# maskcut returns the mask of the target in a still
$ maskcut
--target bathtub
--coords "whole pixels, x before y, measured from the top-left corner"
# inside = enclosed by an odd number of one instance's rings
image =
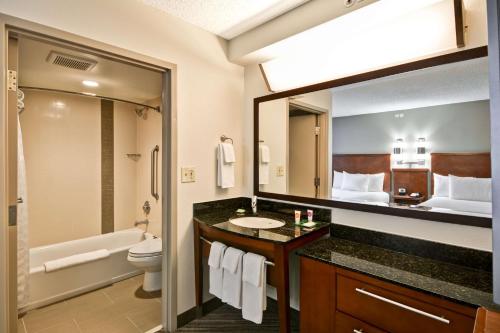
[[[29,250],[30,260],[29,287],[29,303],[24,310],[28,310],[46,305],[105,286],[141,273],[142,271],[131,265],[127,260],[128,250],[133,246],[144,239],[144,231],[138,228],[134,228],[125,230],[51,245],[33,248]],[[100,249],[107,249],[110,253],[110,257],[50,272],[45,272],[44,263],[50,260],[58,259]]]

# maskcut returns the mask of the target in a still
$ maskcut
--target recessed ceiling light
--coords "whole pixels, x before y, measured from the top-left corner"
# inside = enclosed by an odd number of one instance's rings
[[[90,96],[96,96],[96,94],[95,93],[87,92],[82,92],[82,94]]]
[[[86,80],[82,81],[83,85],[90,87],[95,87],[99,86],[98,82],[90,80]]]

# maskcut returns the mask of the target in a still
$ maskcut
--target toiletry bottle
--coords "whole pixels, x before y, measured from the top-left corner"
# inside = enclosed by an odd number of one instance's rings
[[[313,210],[309,210],[311,209],[307,210],[307,214],[308,222],[312,222],[313,220]]]
[[[298,225],[300,224],[301,215],[301,211],[300,210],[296,210],[295,213],[295,224]]]

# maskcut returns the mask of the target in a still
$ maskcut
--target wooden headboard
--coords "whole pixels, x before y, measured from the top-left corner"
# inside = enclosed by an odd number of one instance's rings
[[[450,174],[461,177],[491,178],[491,157],[490,153],[431,153],[431,172],[446,176]],[[431,173],[431,193],[433,193],[434,186],[433,185],[433,178]]]
[[[345,171],[349,173],[361,173],[368,174],[383,173],[385,174],[383,191],[390,192],[391,186],[391,175],[390,171],[391,169],[390,154],[333,154],[332,160],[333,170],[340,172]]]

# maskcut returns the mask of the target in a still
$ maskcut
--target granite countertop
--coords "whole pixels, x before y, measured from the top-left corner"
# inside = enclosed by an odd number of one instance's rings
[[[264,207],[260,207],[257,214],[252,214],[251,208],[245,205],[230,205],[222,204],[215,206],[211,203],[204,207],[203,204],[198,204],[194,211],[193,217],[195,221],[216,228],[243,236],[256,239],[280,243],[286,243],[317,230],[325,228],[331,228],[330,215],[326,216],[321,210],[315,211],[315,217],[316,226],[309,228],[295,225],[294,218],[294,207],[290,207],[283,205],[273,204],[272,206],[264,205],[262,201],[258,203]],[[231,218],[246,217],[250,216],[255,217],[265,217],[280,220],[286,223],[283,227],[268,229],[259,229],[240,227],[229,222]],[[237,215],[236,212],[237,207],[246,209],[245,214]],[[301,211],[305,214],[305,209],[302,207]]]
[[[491,272],[436,260],[396,251],[346,239],[334,237],[319,240],[299,250],[299,255],[322,261],[339,267],[358,272],[420,291],[460,303],[475,306],[482,306],[499,311],[500,306],[493,304],[492,287],[492,276]]]

